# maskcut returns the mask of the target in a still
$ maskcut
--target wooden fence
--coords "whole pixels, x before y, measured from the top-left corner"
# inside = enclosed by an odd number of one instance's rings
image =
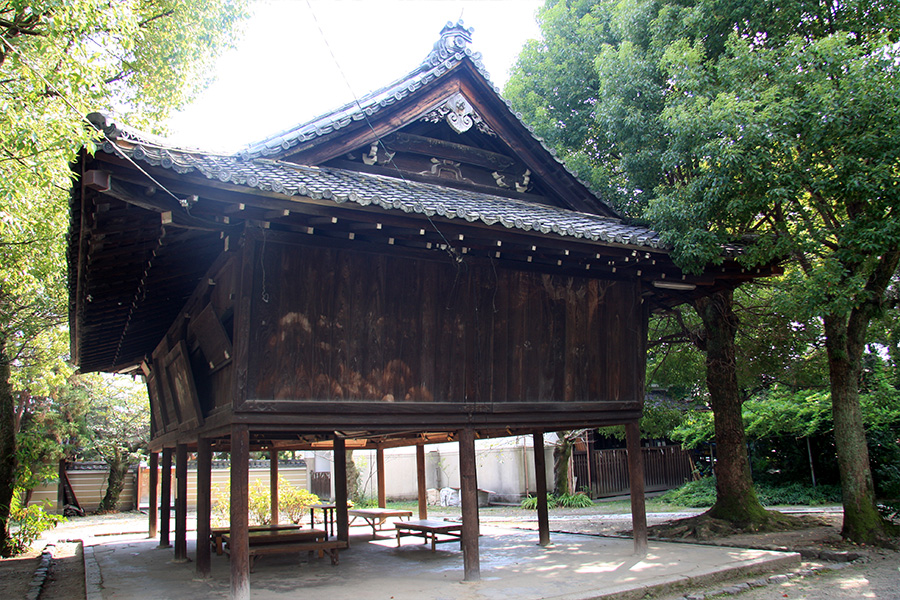
[[[588,452],[575,452],[573,456],[576,481],[576,489],[589,488],[593,498],[628,494],[629,488],[627,454],[625,449],[596,450],[590,455],[592,460],[588,464]],[[692,477],[693,465],[690,454],[678,445],[641,447],[644,469],[645,491],[649,492],[667,490],[683,484]]]

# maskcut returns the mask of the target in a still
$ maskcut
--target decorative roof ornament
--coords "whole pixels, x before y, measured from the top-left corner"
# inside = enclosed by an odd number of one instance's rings
[[[493,137],[497,135],[481,118],[462,93],[457,92],[437,107],[427,113],[422,117],[423,121],[435,123],[446,121],[456,133],[460,134],[469,130],[474,124],[479,132]]]
[[[472,53],[468,46],[472,41],[472,35],[474,32],[474,28],[466,28],[461,18],[456,24],[448,21],[441,31],[439,40],[435,43],[433,48],[423,63],[433,67],[437,66],[449,58],[461,53],[471,55]]]

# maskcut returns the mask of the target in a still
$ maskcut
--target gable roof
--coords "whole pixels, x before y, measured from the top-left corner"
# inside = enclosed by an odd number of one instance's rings
[[[620,218],[614,209],[590,190],[522,120],[492,82],[481,60],[481,55],[470,48],[473,30],[459,23],[447,22],[429,55],[411,72],[391,83],[335,110],[267,137],[244,148],[238,153],[243,159],[267,158],[296,162],[307,165],[320,165],[352,149],[375,142],[415,120],[438,111],[444,113],[448,120],[470,118],[500,138],[553,193],[552,203],[563,208]],[[464,112],[457,113],[447,106],[457,101],[467,104]]]

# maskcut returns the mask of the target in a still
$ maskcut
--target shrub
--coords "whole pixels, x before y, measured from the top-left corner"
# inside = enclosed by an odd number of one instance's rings
[[[522,509],[531,510],[536,510],[538,498],[530,495],[529,495],[521,501],[520,506]],[[548,508],[555,508],[557,505],[555,496],[549,493],[547,497]]]
[[[307,490],[298,488],[290,484],[284,480],[279,480],[279,511],[285,515],[292,523],[299,524],[309,506],[320,502],[319,497]]]
[[[679,487],[668,491],[659,498],[663,503],[694,508],[703,508],[712,506],[716,498],[715,479],[711,477],[706,477],[698,480],[690,481]]]
[[[841,494],[839,486],[829,485],[821,485],[814,488],[805,484],[797,482],[781,486],[761,484],[755,486],[760,503],[765,506],[782,505],[819,505],[831,502],[839,502]],[[694,481],[691,481],[660,496],[660,500],[664,503],[694,508],[703,508],[712,506],[716,499],[715,478],[709,477]]]
[[[589,496],[581,492],[577,492],[573,494],[564,494],[556,498],[556,505],[561,507],[572,508],[584,508],[592,506],[593,502]]]
[[[230,487],[226,484],[213,485],[213,497],[216,499],[211,508],[211,525],[214,527],[225,527],[229,526],[230,520]]]
[[[780,486],[760,485],[755,485],[760,502],[765,506],[782,505],[819,505],[827,503],[840,501],[841,497],[840,487],[833,485],[820,485],[814,488],[802,483],[797,482]]]
[[[258,478],[250,488],[249,493],[249,519],[251,524],[256,525],[268,525],[271,521],[271,498],[269,489]]]
[[[17,490],[12,499],[8,523],[10,534],[7,547],[3,550],[2,556],[14,556],[26,551],[37,538],[45,531],[54,527],[59,523],[67,521],[64,517],[46,512],[45,507],[49,507],[49,501],[42,505],[22,506],[21,495],[21,490]]]

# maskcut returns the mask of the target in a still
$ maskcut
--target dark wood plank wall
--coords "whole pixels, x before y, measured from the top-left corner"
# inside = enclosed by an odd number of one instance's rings
[[[485,403],[524,402],[639,401],[642,388],[643,319],[638,284],[494,269],[491,265],[453,264],[280,243],[256,241],[253,285],[250,296],[247,399],[282,400]]]

